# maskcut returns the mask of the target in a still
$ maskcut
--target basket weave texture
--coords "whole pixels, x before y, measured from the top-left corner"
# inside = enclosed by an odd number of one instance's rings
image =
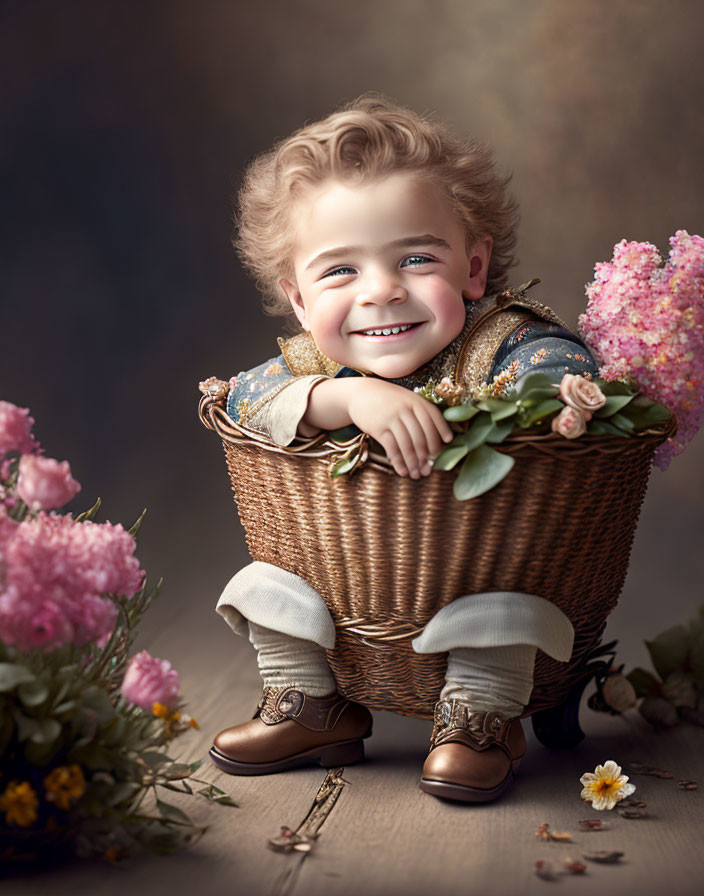
[[[444,681],[447,654],[416,655],[410,644],[439,609],[461,596],[488,591],[517,591],[542,596],[557,605],[575,625],[575,642],[571,661],[563,664],[538,651],[531,699],[524,715],[561,704],[584,671],[584,659],[595,649],[623,586],[640,509],[646,490],[655,448],[675,430],[674,417],[665,427],[630,438],[586,435],[572,442],[552,433],[544,435],[513,434],[495,448],[517,458],[508,476],[490,491],[469,501],[458,502],[451,493],[456,473],[436,471],[419,481],[398,477],[386,464],[371,459],[353,475],[331,478],[320,452],[291,452],[242,436],[221,409],[205,403],[201,418],[222,436],[231,481],[251,556],[299,575],[323,597],[336,624],[336,645],[327,655],[341,694],[374,708],[430,719]]]

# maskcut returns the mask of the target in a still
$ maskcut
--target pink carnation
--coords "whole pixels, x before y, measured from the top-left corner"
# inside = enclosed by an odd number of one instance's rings
[[[25,454],[38,452],[40,444],[35,440],[32,434],[32,428],[35,422],[33,418],[29,416],[29,409],[19,407],[6,401],[0,401],[0,458],[10,453],[16,452]]]
[[[73,498],[80,491],[81,486],[72,476],[68,461],[59,462],[54,459],[25,453],[20,459],[16,493],[28,506],[31,510],[48,510],[61,507]]]
[[[666,263],[653,244],[622,241],[615,246],[612,261],[595,265],[595,280],[587,286],[588,306],[579,319],[579,331],[600,364],[600,374],[606,381],[632,377],[646,396],[663,404],[676,414],[678,434],[657,450],[655,462],[662,469],[666,469],[672,457],[682,452],[704,420],[704,238],[679,230],[670,240],[671,249]]]
[[[128,664],[121,688],[121,692],[124,699],[140,706],[147,711],[151,711],[154,703],[162,703],[170,710],[178,700],[179,694],[179,681],[178,674],[168,661],[153,657],[144,649],[132,658]]]
[[[130,596],[141,588],[144,575],[134,554],[135,541],[122,526],[108,523],[76,522],[69,516],[50,515],[40,512],[35,519],[25,520],[14,528],[3,546],[2,579],[0,583],[0,637],[6,642],[26,649],[32,646],[56,647],[69,642],[80,644],[90,641],[103,642],[114,627],[117,610],[113,602],[103,595],[111,594]]]

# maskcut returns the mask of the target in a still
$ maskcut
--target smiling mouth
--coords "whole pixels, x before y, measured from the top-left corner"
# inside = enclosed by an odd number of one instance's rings
[[[416,322],[414,323],[408,323],[378,328],[372,328],[363,330],[353,331],[354,335],[381,337],[387,337],[404,333],[416,328],[422,324],[422,322]]]

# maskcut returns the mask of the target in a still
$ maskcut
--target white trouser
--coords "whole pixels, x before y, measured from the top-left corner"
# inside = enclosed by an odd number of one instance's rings
[[[446,699],[459,699],[479,710],[496,709],[510,716],[519,714],[529,699],[533,683],[533,668],[537,647],[562,662],[571,658],[574,629],[565,614],[544,598],[517,592],[489,592],[461,597],[439,611],[412,644],[417,653],[449,652],[446,682],[440,696]],[[321,596],[299,576],[257,560],[236,574],[225,587],[216,609],[238,635],[249,636],[258,653],[258,664],[265,685],[296,685],[312,696],[323,696],[336,688],[323,650],[334,647],[335,625]]]

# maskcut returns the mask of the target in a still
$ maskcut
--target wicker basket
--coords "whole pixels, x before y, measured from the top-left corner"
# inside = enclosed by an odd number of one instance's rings
[[[327,655],[341,693],[372,708],[430,719],[444,679],[447,654],[416,655],[410,644],[438,610],[460,596],[488,591],[519,591],[549,598],[571,619],[575,629],[573,656],[565,665],[538,651],[532,697],[524,715],[561,705],[576,682],[583,677],[585,660],[593,654],[623,586],[640,509],[646,491],[654,450],[677,429],[674,416],[666,424],[633,437],[584,435],[573,442],[555,434],[514,433],[494,448],[517,459],[508,476],[490,491],[469,501],[458,502],[451,493],[456,473],[436,471],[418,481],[396,476],[384,460],[373,455],[352,476],[329,477],[327,461],[334,448],[329,442],[298,450],[282,449],[237,427],[224,411],[222,401],[205,396],[200,407],[201,420],[222,437],[230,476],[251,556],[301,576],[325,599],[337,628],[336,646]]]

